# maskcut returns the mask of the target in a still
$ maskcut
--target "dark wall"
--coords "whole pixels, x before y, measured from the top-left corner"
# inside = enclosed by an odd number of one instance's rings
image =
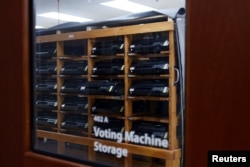
[[[185,167],[203,167],[207,166],[207,150],[250,150],[250,138],[249,133],[250,125],[249,121],[250,115],[249,102],[250,68],[249,64],[250,42],[250,21],[249,17],[250,5],[250,1],[246,0],[235,1],[231,0],[188,0],[187,5],[187,73],[186,130]],[[28,31],[27,26],[28,12],[27,4],[28,0],[15,0],[11,1],[0,1],[1,20],[0,33],[0,78],[0,109],[1,113],[0,128],[1,135],[0,140],[0,147],[2,150],[0,156],[0,165],[6,167],[14,167],[23,166],[23,154],[28,148],[28,143],[24,141],[29,140],[29,133],[24,130],[29,123],[28,118],[24,119],[25,114],[29,112],[28,52],[27,43]],[[29,156],[29,158],[25,158],[25,167],[32,166],[59,166],[57,162],[50,163],[51,159]]]
[[[0,156],[0,166],[9,167],[16,167],[22,165],[23,141],[23,121],[23,115],[25,99],[24,84],[23,67],[23,50],[24,40],[23,26],[24,22],[22,5],[23,7],[23,2],[18,0],[14,0],[12,1],[0,1],[0,12],[1,10],[0,19],[1,20],[0,27],[0,115],[1,113],[0,122],[0,147],[1,151]]]
[[[250,54],[250,32],[250,20],[249,16],[250,6],[250,2],[246,0],[235,1],[231,0],[188,0],[187,5],[188,18],[187,25],[187,87],[186,134],[186,167],[203,167],[207,166],[207,150],[250,150],[250,137],[249,133],[250,127],[250,110],[249,99],[250,91],[249,87],[250,83]]]

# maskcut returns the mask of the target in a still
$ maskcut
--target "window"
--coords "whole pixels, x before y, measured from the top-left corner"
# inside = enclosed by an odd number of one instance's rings
[[[169,2],[160,0],[142,2],[134,0],[127,1],[119,0],[108,1],[104,0],[73,1],[65,0],[45,1],[41,0],[35,0],[36,17],[35,46],[35,52],[33,56],[33,84],[33,117],[32,146],[34,151],[51,156],[55,156],[85,164],[121,167],[126,165],[131,166],[143,166],[150,164],[157,166],[163,166],[174,161],[182,161],[183,157],[181,153],[184,138],[183,133],[184,80],[185,62],[185,16],[184,1]]]

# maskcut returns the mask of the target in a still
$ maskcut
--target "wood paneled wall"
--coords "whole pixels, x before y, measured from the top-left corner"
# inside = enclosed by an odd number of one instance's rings
[[[250,32],[250,20],[249,16],[250,6],[250,2],[246,0],[237,1],[229,0],[212,0],[208,1],[202,0],[187,0],[187,10],[188,14],[187,23],[187,69],[186,124],[186,139],[185,162],[185,167],[202,167],[207,166],[207,150],[250,150],[250,136],[249,132],[250,128],[250,123],[249,119],[250,111],[249,99],[250,91],[249,87],[250,83],[250,67],[249,63],[250,59]]]

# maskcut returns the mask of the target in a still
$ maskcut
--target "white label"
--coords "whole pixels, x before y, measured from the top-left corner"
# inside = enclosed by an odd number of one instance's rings
[[[113,88],[113,86],[111,86],[109,90],[109,92],[111,92]]]
[[[123,64],[120,70],[124,70],[124,66]]]
[[[132,91],[130,92],[134,91],[134,88],[130,88],[129,91]]]
[[[124,45],[125,44],[121,44],[120,49],[123,49]]]
[[[163,92],[163,93],[167,93],[168,91],[168,87],[164,87]]]
[[[169,67],[169,65],[168,64],[164,64],[163,70],[164,69],[168,69]]]
[[[68,36],[69,40],[70,38],[74,38],[74,34],[69,34]]]

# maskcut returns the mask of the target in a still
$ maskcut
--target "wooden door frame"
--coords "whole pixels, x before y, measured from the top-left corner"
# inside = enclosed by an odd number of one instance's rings
[[[187,25],[186,56],[187,60],[186,97],[185,150],[185,167],[207,166],[207,150],[250,150],[249,142],[250,137],[246,132],[249,128],[249,98],[250,90],[248,89],[250,82],[248,71],[250,71],[249,62],[250,47],[248,46],[250,37],[248,32],[250,28],[249,13],[250,1],[243,0],[236,4],[234,0],[187,0]],[[0,68],[0,75],[2,79],[0,83],[1,97],[0,105],[3,119],[0,122],[0,129],[2,133],[0,140],[2,151],[0,158],[0,162],[1,166],[50,167],[60,166],[66,167],[87,166],[55,158],[50,157],[32,152],[30,142],[30,67],[30,59],[29,52],[30,46],[29,15],[29,0],[17,0],[15,1],[0,1],[0,10],[5,14],[0,16],[1,22],[0,33],[1,45]]]

